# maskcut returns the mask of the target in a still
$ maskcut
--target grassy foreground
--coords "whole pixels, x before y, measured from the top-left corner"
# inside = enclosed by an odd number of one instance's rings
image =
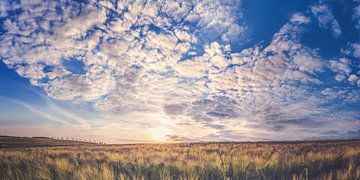
[[[9,141],[12,146],[3,146],[0,150],[0,179],[360,179],[360,140],[344,141],[300,142],[236,143],[208,143],[154,144],[119,145],[98,145],[87,143],[79,143],[54,140],[48,142],[45,147],[40,144],[36,147],[27,148],[23,145],[17,146],[16,140]],[[0,144],[6,144],[4,140],[0,138]]]

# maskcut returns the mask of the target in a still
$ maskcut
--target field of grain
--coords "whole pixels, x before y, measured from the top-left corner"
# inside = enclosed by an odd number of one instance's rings
[[[360,179],[360,140],[342,141],[300,142],[270,142],[248,143],[192,143],[170,144],[145,144],[123,145],[101,145],[86,143],[69,142],[54,140],[54,145],[48,140],[46,146],[34,146],[27,148],[22,145],[17,147],[14,139],[6,142],[13,145],[0,148],[0,179]],[[0,139],[0,144],[6,144],[4,140]]]

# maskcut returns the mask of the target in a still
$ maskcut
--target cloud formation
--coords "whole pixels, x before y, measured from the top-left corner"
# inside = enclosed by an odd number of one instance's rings
[[[353,18],[355,22],[356,20],[356,26],[359,30],[360,28],[360,5],[359,5],[355,7],[353,11]],[[354,0],[355,2],[360,3],[360,1],[356,0]]]
[[[193,138],[206,140],[216,137],[228,140],[269,139],[301,139],[313,137],[330,129],[339,132],[353,124],[341,113],[329,113],[336,107],[327,105],[331,101],[340,97],[338,89],[331,87],[321,74],[333,72],[335,81],[346,81],[349,86],[360,85],[360,80],[352,65],[352,61],[344,57],[328,61],[320,56],[318,51],[302,44],[300,38],[311,20],[308,14],[297,12],[293,13],[289,19],[273,37],[269,45],[258,45],[234,52],[232,43],[242,38],[247,29],[242,20],[241,1],[226,0],[180,1],[66,1],[24,0],[17,2],[1,2],[0,6],[5,32],[0,37],[0,54],[5,64],[16,71],[20,75],[29,79],[32,85],[40,87],[50,98],[81,103],[89,103],[96,110],[112,117],[121,116],[129,118],[130,114],[142,113],[145,117],[139,118],[145,121],[162,123],[154,114],[168,121],[160,126],[171,126],[173,131],[170,136],[174,139],[187,139],[182,130],[191,127],[197,127],[199,133]],[[331,28],[335,36],[341,36],[341,29],[330,8],[324,2],[309,7],[322,28]],[[349,103],[359,102],[358,90],[344,88],[341,101],[345,101],[347,95],[353,94],[356,99]],[[358,57],[357,47],[354,43],[354,57]]]
[[[325,28],[330,28],[332,31],[334,36],[337,37],[341,35],[342,33],[342,31],[338,22],[335,18],[332,11],[330,7],[323,2],[322,3],[316,4],[311,7],[311,11],[318,21],[320,27]]]

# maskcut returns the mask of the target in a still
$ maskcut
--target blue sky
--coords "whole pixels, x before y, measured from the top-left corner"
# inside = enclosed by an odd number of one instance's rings
[[[360,133],[360,0],[326,1],[237,0],[171,1],[120,1],[94,0],[70,1],[17,0],[19,1],[0,1],[0,133],[12,135],[91,138],[113,143],[138,142],[294,140],[359,138]]]

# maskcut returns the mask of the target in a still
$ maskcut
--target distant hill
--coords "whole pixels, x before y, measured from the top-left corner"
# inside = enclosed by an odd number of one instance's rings
[[[79,141],[67,140],[62,140],[54,139],[46,137],[20,137],[4,136],[0,136],[0,148],[22,148],[37,147],[41,147],[62,146],[67,146],[86,145],[90,145],[94,143],[92,143]]]

